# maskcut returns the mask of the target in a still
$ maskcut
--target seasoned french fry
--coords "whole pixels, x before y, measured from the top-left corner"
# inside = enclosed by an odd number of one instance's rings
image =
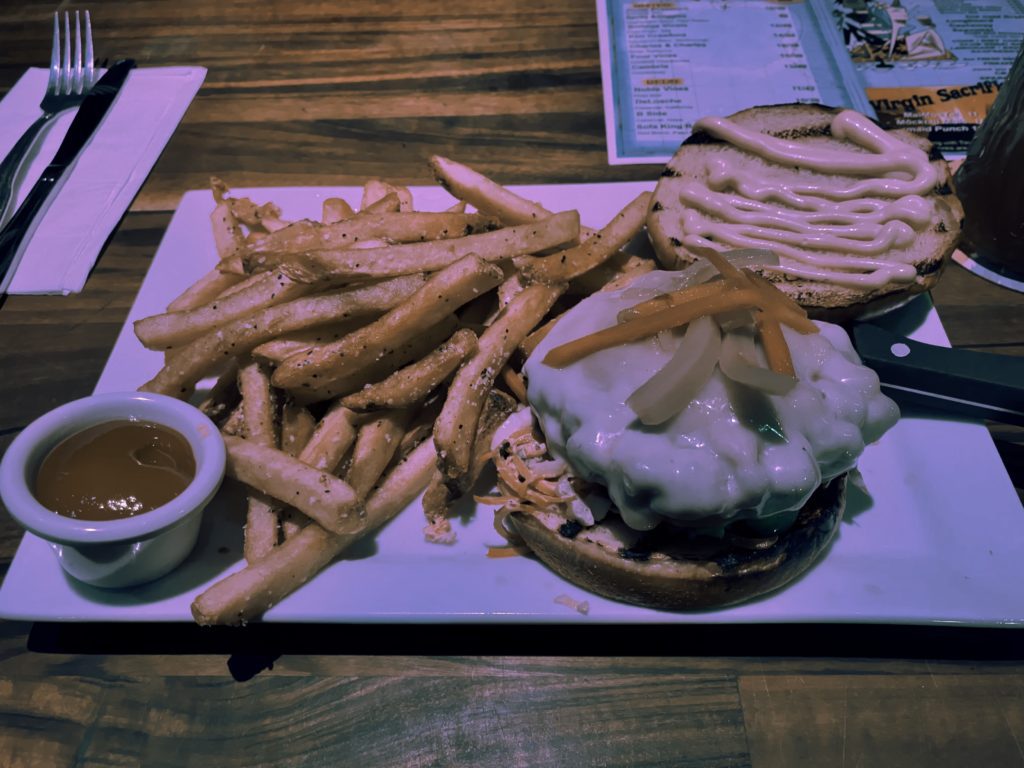
[[[399,199],[399,212],[412,212],[414,209],[414,203],[411,191],[406,187],[402,185],[390,185]]]
[[[394,185],[379,179],[371,179],[365,182],[360,208],[362,210],[393,193],[399,200],[399,211],[413,211],[413,202],[410,190],[406,186]]]
[[[223,422],[240,400],[240,395],[237,383],[239,367],[237,361],[233,359],[228,364],[206,396],[198,406],[201,411],[216,423]]]
[[[364,182],[360,205],[361,211],[389,194],[396,192],[387,184],[380,179],[372,178]]]
[[[277,447],[278,437],[275,415],[275,405],[268,375],[257,363],[252,362],[240,367],[238,375],[238,387],[242,396],[241,404],[243,416],[245,437],[248,441],[271,448]],[[260,493],[249,493],[243,546],[245,559],[250,563],[263,557],[276,545],[278,536],[278,517],[272,501]]]
[[[244,433],[244,415],[240,402],[230,413],[221,426],[220,430],[223,434],[242,437]]]
[[[649,205],[651,193],[645,192],[639,195],[617,214],[609,224],[579,245],[553,254],[533,259],[522,271],[524,279],[530,282],[556,283],[565,282],[593,269],[612,257],[639,232],[644,223]]]
[[[401,207],[401,202],[397,194],[393,192],[389,193],[367,205],[361,205],[359,210],[355,216],[360,216],[373,213],[399,212]]]
[[[265,446],[276,446],[278,442],[274,395],[271,391],[269,375],[257,362],[250,362],[238,369],[238,387],[240,392],[245,428],[245,438]]]
[[[297,458],[302,462],[316,469],[334,474],[341,461],[355,441],[356,433],[351,421],[352,413],[336,403],[324,416],[319,423],[306,423],[306,418],[313,420],[308,410],[296,403],[289,401],[288,405],[304,414],[302,430],[310,432],[296,440]],[[276,504],[282,537],[287,539],[295,535],[310,519],[293,508]],[[282,416],[282,449],[290,455],[294,455],[285,445],[286,409]]]
[[[407,408],[423,400],[447,378],[467,357],[475,352],[477,347],[477,335],[467,329],[460,329],[441,346],[413,364],[401,369],[382,381],[367,386],[357,392],[342,398],[341,403],[354,410],[370,410],[380,408]]]
[[[356,430],[353,424],[354,413],[336,402],[323,416],[297,458],[303,463],[326,472],[334,473],[336,469],[356,439]]]
[[[271,202],[258,205],[249,198],[236,198],[232,197],[222,199],[228,204],[233,215],[237,221],[251,229],[265,229],[269,230],[282,224],[280,207]],[[266,226],[269,221],[270,227]]]
[[[411,422],[402,438],[397,454],[400,459],[405,456],[423,440],[432,436],[433,424],[443,404],[443,397],[436,395],[426,401],[419,410],[415,411]]]
[[[444,407],[435,424],[434,440],[439,452],[439,466],[445,482],[449,487],[463,492],[467,491],[475,435],[481,412],[494,382],[511,355],[534,327],[539,324],[566,287],[535,284],[519,293],[479,338],[477,352],[461,366],[450,385]]]
[[[372,315],[388,309],[407,299],[426,282],[422,275],[409,275],[394,279],[371,284],[356,285],[320,295],[300,298],[284,304],[266,308],[222,326],[199,337],[180,349],[151,380],[142,385],[139,389],[178,397],[183,396],[214,366],[226,358],[246,354],[259,344],[284,333],[360,316]]]
[[[490,323],[497,314],[499,309],[495,293],[488,292],[480,296],[463,306],[458,313],[460,325],[472,330],[478,334]]]
[[[351,461],[344,478],[356,493],[356,497],[363,500],[379,479],[398,449],[401,440],[412,414],[406,409],[387,410],[374,415],[373,419],[360,426],[352,452]]]
[[[231,210],[230,203],[225,201],[217,204],[211,215],[211,222],[215,245],[220,261],[218,267],[221,271],[245,274],[241,261],[245,246],[244,235]]]
[[[184,311],[202,306],[215,298],[227,289],[243,281],[246,277],[241,274],[221,271],[215,267],[171,301],[167,308],[169,312]]]
[[[247,509],[246,522],[244,527],[243,548],[245,560],[251,563],[263,558],[277,545],[279,533],[279,523],[278,514],[273,500],[259,492],[250,492],[247,501]]]
[[[547,335],[561,317],[562,313],[545,322],[530,333],[520,344],[519,349],[524,358],[530,357],[536,347]]]
[[[525,404],[527,401],[527,392],[525,382],[522,375],[506,364],[502,369],[500,379],[518,401]]]
[[[435,471],[435,451],[431,440],[427,439],[389,471],[382,483],[367,499],[361,528],[342,534],[332,534],[319,525],[311,524],[276,548],[264,559],[230,575],[212,586],[196,598],[192,605],[193,618],[201,625],[241,624],[257,617],[308,581],[354,542],[381,527],[415,500]]]
[[[209,182],[212,194],[216,205],[226,202],[230,194],[230,190],[227,184],[221,179],[215,176],[211,176]]]
[[[485,261],[494,262],[525,254],[536,253],[568,243],[575,243],[579,235],[579,220],[577,211],[567,211],[532,223],[451,239],[399,244],[378,248],[355,251],[350,249],[322,249],[302,252],[293,257],[292,262],[328,278],[371,278],[437,271],[469,255],[476,255]]]
[[[333,224],[351,218],[355,213],[354,209],[342,198],[328,198],[323,201],[322,210],[322,224]]]
[[[654,259],[633,255],[623,251],[619,251],[602,264],[570,281],[567,295],[586,296],[603,290],[613,290],[622,287],[632,279],[653,270],[656,266]]]
[[[289,399],[283,403],[281,411],[280,442],[281,449],[290,456],[298,457],[307,444],[317,425],[316,419],[307,408]],[[286,540],[299,532],[310,521],[307,517],[291,507],[280,508],[279,503],[276,507],[281,539]]]
[[[471,487],[476,483],[489,459],[492,437],[498,428],[518,406],[513,398],[493,388],[487,395],[476,429],[473,452],[468,475],[465,480],[467,487]],[[451,529],[448,517],[451,504],[461,493],[448,487],[439,471],[429,482],[422,498],[422,506],[427,523],[424,532],[426,540],[432,543],[454,543],[455,535]]]
[[[401,368],[423,357],[453,334],[458,324],[454,315],[449,315],[436,324],[423,330],[412,339],[402,343],[395,347],[388,347],[378,356],[354,372],[325,385],[305,384],[299,388],[290,391],[299,401],[308,403],[328,400],[356,392],[375,382],[379,382]]]
[[[297,222],[264,238],[248,248],[244,261],[249,271],[262,271],[293,261],[297,255],[309,250],[346,249],[369,240],[387,240],[384,245],[396,243],[413,243],[454,238],[494,230],[497,226],[496,219],[480,214],[419,212],[401,213],[388,212],[372,213],[358,215],[330,225],[307,221]]]
[[[436,323],[479,294],[494,287],[501,281],[502,271],[474,256],[468,256],[437,273],[410,297],[377,320],[338,341],[288,359],[278,367],[273,376],[273,385],[287,389],[295,389],[304,385],[326,387],[356,373],[395,347],[413,338],[425,328]]]
[[[283,451],[294,457],[298,457],[315,431],[317,424],[316,420],[308,408],[288,398],[281,406],[280,446]]]
[[[245,286],[205,305],[184,311],[160,314],[140,319],[133,324],[136,335],[145,346],[151,349],[169,348],[182,345],[210,330],[247,315],[258,309],[283,303],[314,292],[324,286],[311,276],[288,267],[284,267],[252,276],[245,281]]]
[[[279,512],[279,516],[281,529],[281,538],[286,541],[293,538],[307,526],[312,522],[304,515],[293,508],[288,507],[283,509]]]
[[[318,326],[308,330],[282,334],[253,348],[250,355],[262,362],[277,365],[291,356],[337,340],[357,329],[376,317],[375,315],[368,317],[361,317],[350,320]]]
[[[603,291],[611,291],[618,290],[627,286],[638,277],[652,271],[656,268],[656,264],[653,260],[645,259],[639,263],[634,267],[630,267],[622,271],[607,282],[598,290]],[[586,274],[580,278],[587,278]]]
[[[499,310],[507,306],[516,295],[522,291],[524,284],[518,271],[507,277],[498,288],[497,294]]]
[[[521,224],[550,216],[551,212],[533,201],[528,200],[469,167],[444,157],[435,155],[430,158],[429,163],[436,181],[457,198],[472,205],[481,211],[495,215],[506,225]],[[594,234],[596,230],[580,225],[580,238],[583,242]]]
[[[279,450],[257,444],[252,441],[225,435],[224,440],[228,455],[227,475],[286,504],[293,506],[329,530],[339,533],[356,531],[363,525],[363,515],[354,492],[350,486],[338,478],[309,466]]]
[[[454,196],[469,203],[479,210],[496,215],[507,224],[520,224],[542,219],[552,215],[545,208],[516,194],[469,167],[444,157],[435,155],[430,158],[429,165],[437,181]]]
[[[423,531],[425,539],[428,543],[450,545],[456,543],[457,537],[451,526],[449,511],[454,495],[446,485],[439,470],[431,478],[421,498],[421,504],[426,521]]]

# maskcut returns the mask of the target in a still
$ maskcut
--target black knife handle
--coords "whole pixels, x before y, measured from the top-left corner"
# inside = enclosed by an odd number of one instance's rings
[[[858,323],[852,328],[855,346],[866,365],[874,369],[883,383],[939,396],[933,404],[955,409],[957,401],[965,403],[962,413],[978,416],[978,405],[987,409],[986,417],[1010,422],[1014,419],[1000,418],[999,414],[1020,414],[1024,409],[1024,357],[1018,357],[936,346],[915,341],[892,333],[872,324]]]

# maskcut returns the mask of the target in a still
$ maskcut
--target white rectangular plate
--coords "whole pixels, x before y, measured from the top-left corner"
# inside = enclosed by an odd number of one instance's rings
[[[727,610],[697,613],[666,613],[615,603],[583,592],[529,558],[487,559],[486,545],[502,543],[492,529],[490,508],[479,508],[454,521],[459,541],[451,547],[424,543],[422,515],[416,504],[266,614],[267,622],[655,622],[666,623],[809,622],[957,623],[975,625],[1024,624],[1024,512],[986,429],[979,424],[928,418],[906,418],[864,453],[860,465],[867,491],[852,490],[841,531],[827,556],[804,577],[774,595]],[[67,579],[47,544],[26,534],[0,591],[0,616],[13,619],[63,621],[191,621],[190,602],[207,586],[240,566],[243,503],[225,490],[208,509],[198,548],[176,572],[154,583],[129,590],[98,590]],[[162,355],[145,350],[133,336],[132,321],[160,310],[216,261],[208,217],[213,204],[208,192],[187,192],[173,218],[97,386],[97,391],[133,390],[158,370]],[[649,183],[525,187],[518,190],[553,210],[579,208],[584,222],[599,227]],[[276,200],[287,218],[318,218],[323,198],[338,195],[357,206],[360,188],[284,188],[235,191],[259,201]],[[949,345],[940,321],[925,298],[886,318],[883,324],[921,341]],[[441,188],[413,189],[419,209],[441,210],[453,201]],[[555,600],[562,595],[590,603],[586,616]]]

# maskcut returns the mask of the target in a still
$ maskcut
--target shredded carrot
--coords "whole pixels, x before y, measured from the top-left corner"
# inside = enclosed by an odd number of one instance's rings
[[[721,281],[696,284],[684,289],[663,294],[621,311],[618,315],[619,322],[623,322],[644,316],[682,304],[695,299],[718,295],[736,288],[733,284]]]
[[[806,311],[798,304],[763,277],[749,270],[743,270],[764,299],[763,309],[768,313],[784,324],[803,334],[818,333],[818,327],[808,319]]]
[[[508,388],[511,393],[522,403],[526,403],[527,397],[527,392],[523,376],[508,365],[506,365],[502,368],[501,375],[502,380]]]
[[[758,287],[763,289],[767,294],[772,296],[779,303],[788,307],[794,312],[803,316],[807,315],[806,310],[790,297],[783,292],[772,283],[761,275],[748,268],[744,268],[743,271],[752,282]]]
[[[554,326],[556,322],[560,316],[553,318],[542,325],[527,336],[521,343],[519,348],[523,355],[527,357],[533,352],[536,347],[546,336]]]
[[[763,277],[749,269],[739,269],[715,251],[704,249],[700,251],[727,279],[722,281],[701,283],[682,290],[663,294],[624,310],[618,316],[619,325],[580,338],[550,350],[543,362],[554,367],[564,367],[597,351],[644,338],[670,328],[682,326],[701,316],[718,314],[735,309],[757,309],[757,322],[771,367],[777,372],[793,375],[791,355],[779,324],[786,324],[801,333],[816,333],[818,329],[802,308]]]
[[[473,498],[475,502],[489,506],[500,506],[511,502],[515,500],[514,497],[507,494],[501,494],[503,495],[491,496],[474,495]]]
[[[488,546],[486,557],[494,559],[522,556],[522,553],[518,547],[508,544],[501,546]]]
[[[759,307],[761,294],[752,287],[730,291],[720,295],[699,298],[677,306],[625,322],[579,338],[549,350],[542,363],[555,367],[564,367],[598,351],[634,341],[654,335],[660,331],[684,325],[697,318],[735,309]]]
[[[795,378],[795,371],[790,351],[785,339],[779,322],[763,311],[756,311],[755,320],[770,369],[774,372]]]

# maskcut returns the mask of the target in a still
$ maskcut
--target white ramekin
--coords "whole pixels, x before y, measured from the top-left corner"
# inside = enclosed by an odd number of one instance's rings
[[[15,438],[0,462],[0,497],[12,517],[31,533],[49,542],[66,572],[77,580],[97,587],[114,588],[136,585],[162,577],[182,562],[196,545],[203,510],[219,489],[225,470],[225,447],[216,426],[200,411],[184,402],[166,396],[139,392],[98,394],[67,403],[35,420]],[[167,504],[135,517],[106,521],[79,520],[59,515],[39,504],[32,491],[40,463],[60,441],[95,424],[113,420],[144,420],[163,425],[180,433],[188,441],[196,460],[196,476],[183,492]]]

